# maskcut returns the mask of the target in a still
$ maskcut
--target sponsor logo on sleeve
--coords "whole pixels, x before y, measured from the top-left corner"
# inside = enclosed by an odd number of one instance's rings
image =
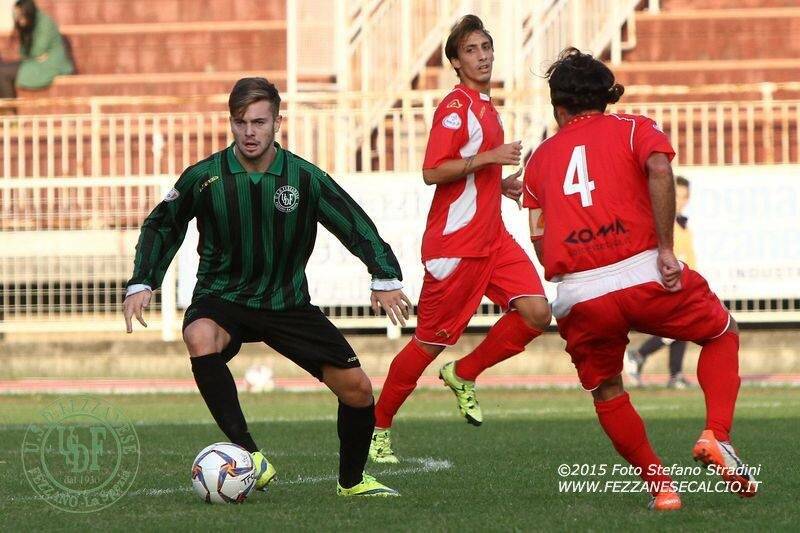
[[[456,99],[452,101],[445,107],[448,108],[452,108],[457,109],[461,108],[463,104],[457,99]]]
[[[179,196],[179,192],[176,188],[171,188],[166,194],[163,199],[164,202],[170,202],[176,200]]]
[[[445,117],[442,121],[442,125],[446,128],[456,130],[460,128],[462,124],[462,121],[458,113],[453,112]]]
[[[219,179],[219,176],[212,176],[207,180],[200,185],[199,190],[201,191],[203,190],[211,184]]]

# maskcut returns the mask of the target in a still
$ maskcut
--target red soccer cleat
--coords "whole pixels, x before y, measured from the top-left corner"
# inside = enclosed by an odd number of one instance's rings
[[[741,461],[730,442],[718,441],[711,430],[706,429],[702,432],[693,449],[694,459],[708,465],[714,465],[715,469],[729,485],[730,490],[744,498],[756,496],[758,485],[748,466]]]

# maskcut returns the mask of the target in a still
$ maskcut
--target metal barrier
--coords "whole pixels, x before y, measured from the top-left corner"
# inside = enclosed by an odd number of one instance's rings
[[[97,112],[84,115],[0,117],[0,166],[2,178],[79,177],[96,177],[122,175],[177,175],[188,165],[223,147],[231,141],[227,112],[122,114]],[[360,105],[365,95],[303,97],[293,113],[286,116],[280,141],[287,145],[289,132],[294,140],[288,148],[335,174],[369,171],[414,171],[420,168],[435,107],[442,95],[441,91],[417,91],[405,93],[396,106],[385,110],[373,134],[365,137],[355,146],[342,138],[346,132],[368,123],[372,118]],[[761,100],[622,104],[612,107],[613,111],[645,114],[655,119],[674,142],[680,165],[798,163],[798,128],[800,124],[800,100],[773,100],[769,93]],[[523,138],[532,123],[541,120],[542,110],[533,104],[505,105],[511,94],[499,91],[494,95],[504,122],[507,140]]]

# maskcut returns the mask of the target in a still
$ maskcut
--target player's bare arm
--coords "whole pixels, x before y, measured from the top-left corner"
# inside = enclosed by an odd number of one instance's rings
[[[399,322],[401,326],[406,326],[406,321],[410,315],[410,310],[412,306],[411,302],[401,289],[387,291],[373,290],[371,294],[371,306],[374,312],[378,313],[381,308],[384,310],[394,326]]]
[[[132,318],[135,316],[137,320],[143,327],[148,327],[143,317],[143,310],[148,307],[153,292],[149,290],[143,290],[126,297],[123,303],[123,312],[125,320],[127,333],[132,333]]]
[[[484,166],[492,164],[507,165],[518,165],[521,159],[522,147],[520,140],[510,143],[504,144],[493,149],[467,158],[447,160],[435,168],[429,169],[423,169],[423,179],[426,185],[432,185],[449,183],[462,178]]]
[[[529,209],[529,220],[530,236],[538,260],[540,264],[544,264],[543,255],[542,238],[544,234],[543,214],[541,208],[537,208],[533,209]]]
[[[673,233],[675,213],[675,191],[673,173],[670,163],[666,155],[662,153],[654,153],[648,159],[646,163],[648,178],[648,184],[653,211],[656,234],[658,242],[658,265],[664,286],[671,291],[676,291],[681,289],[680,280],[681,269],[673,251]]]

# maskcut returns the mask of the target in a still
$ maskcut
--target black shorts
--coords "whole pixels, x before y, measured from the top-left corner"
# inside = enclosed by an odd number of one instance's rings
[[[360,363],[353,349],[339,331],[327,318],[318,307],[310,305],[302,308],[278,311],[252,309],[211,296],[206,296],[195,301],[187,308],[184,316],[183,329],[196,320],[203,318],[211,319],[230,335],[231,341],[220,354],[229,362],[239,351],[243,342],[263,342],[304,369],[318,379],[322,381],[322,367],[327,364],[340,368],[351,368],[360,367]]]

